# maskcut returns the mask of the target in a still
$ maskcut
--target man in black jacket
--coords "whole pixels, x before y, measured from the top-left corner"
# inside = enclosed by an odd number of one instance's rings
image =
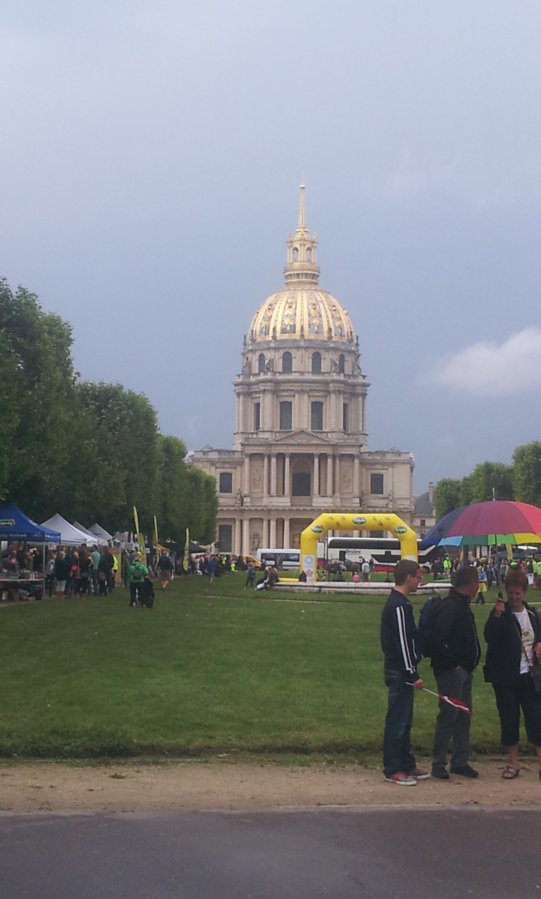
[[[383,751],[383,768],[385,780],[399,785],[414,786],[418,780],[429,777],[429,772],[418,768],[410,747],[410,737],[413,715],[414,689],[422,689],[424,685],[417,671],[417,663],[421,659],[415,643],[416,630],[412,606],[407,596],[417,590],[421,574],[417,562],[410,560],[401,560],[395,567],[395,586],[391,591],[382,613],[381,624],[381,643],[384,654],[384,676],[388,691],[388,707],[385,725]]]
[[[470,607],[471,599],[477,595],[479,583],[477,569],[465,565],[457,571],[454,585],[439,607],[433,626],[431,638],[432,647],[431,662],[436,679],[439,693],[463,701],[471,710],[473,673],[479,661],[480,649],[474,617]],[[441,700],[436,722],[432,762],[432,776],[443,780],[450,779],[446,766],[449,747],[452,743],[451,764],[450,769],[452,773],[475,779],[479,773],[468,764],[471,716]]]

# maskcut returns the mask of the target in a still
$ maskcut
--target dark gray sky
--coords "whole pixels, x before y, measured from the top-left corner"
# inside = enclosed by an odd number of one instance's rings
[[[145,393],[158,411],[161,432],[181,437],[189,448],[232,445],[235,414],[233,379],[239,370],[242,339],[259,304],[283,283],[287,232],[296,229],[300,180],[304,175],[308,228],[319,233],[320,283],[346,306],[359,337],[362,368],[371,383],[366,412],[371,449],[399,448],[414,453],[416,493],[442,477],[461,477],[485,460],[509,463],[515,446],[540,438],[538,401],[541,360],[541,255],[538,248],[541,202],[541,4],[536,0],[373,0],[272,0],[196,0],[96,0],[92,4],[39,0],[10,4],[0,1],[0,93],[3,133],[0,149],[0,275],[37,293],[45,307],[73,324],[75,365],[83,378],[116,382]]]

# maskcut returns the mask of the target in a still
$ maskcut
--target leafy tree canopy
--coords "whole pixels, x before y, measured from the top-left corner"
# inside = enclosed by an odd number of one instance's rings
[[[461,479],[443,479],[438,482],[435,491],[435,510],[437,520],[454,509],[467,505],[492,499],[521,501],[541,506],[541,441],[517,447],[513,456],[513,463],[510,467],[501,463],[485,462],[477,465],[472,473]]]
[[[0,279],[0,377],[2,384],[2,440],[0,444],[0,501],[13,501],[38,522],[59,511],[70,520],[98,521],[109,530],[133,530],[132,509],[137,506],[141,529],[149,534],[153,515],[157,515],[161,533],[182,542],[188,525],[196,539],[208,542],[214,539],[217,502],[214,478],[188,470],[185,463],[186,447],[179,439],[159,435],[156,412],[146,397],[116,384],[84,382],[75,374],[71,355],[72,337],[71,327],[58,316],[43,311],[36,296],[20,286],[14,294],[5,279]]]

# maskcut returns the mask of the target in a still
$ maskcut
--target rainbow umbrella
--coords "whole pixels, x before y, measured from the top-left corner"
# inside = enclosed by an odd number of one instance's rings
[[[535,543],[541,543],[541,508],[521,502],[493,500],[474,504],[451,511],[444,516],[427,532],[422,541],[423,546],[438,545],[456,546],[473,545],[487,546],[505,544],[525,545]]]

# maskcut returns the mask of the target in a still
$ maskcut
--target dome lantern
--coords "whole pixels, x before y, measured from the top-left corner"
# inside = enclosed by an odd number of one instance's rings
[[[317,265],[317,237],[316,233],[311,237],[305,221],[305,184],[300,185],[300,202],[298,226],[293,237],[288,233],[287,246],[287,263],[284,269],[286,283],[291,283],[297,281],[308,281],[318,283],[320,271]]]
[[[270,342],[295,342],[299,340],[355,345],[356,338],[348,313],[337,299],[318,285],[320,269],[317,265],[317,235],[310,236],[305,220],[305,185],[301,184],[300,204],[298,225],[294,236],[288,235],[287,246],[287,263],[284,270],[285,284],[281,289],[268,297],[255,313],[249,329],[249,346]]]

